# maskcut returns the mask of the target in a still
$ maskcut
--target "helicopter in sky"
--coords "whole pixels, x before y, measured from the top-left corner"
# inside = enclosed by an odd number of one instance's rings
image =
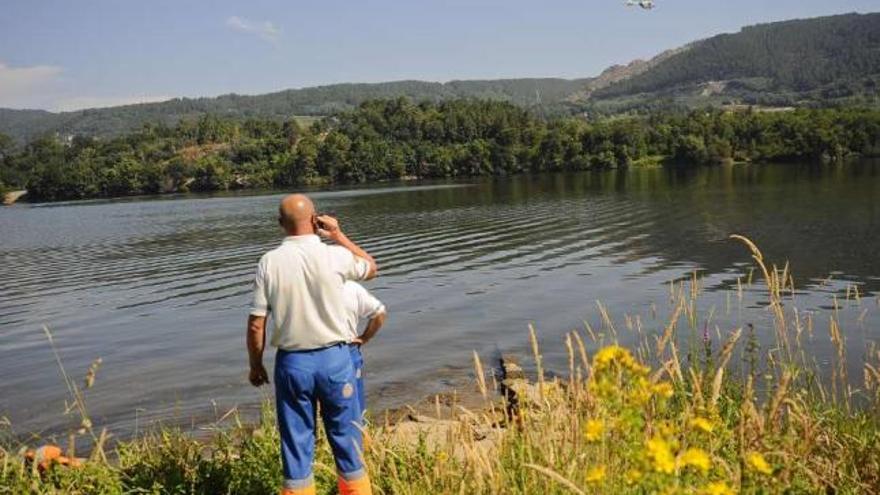
[[[637,6],[643,8],[641,9],[649,10],[653,9],[655,5],[653,0],[627,0],[626,5],[629,6]]]

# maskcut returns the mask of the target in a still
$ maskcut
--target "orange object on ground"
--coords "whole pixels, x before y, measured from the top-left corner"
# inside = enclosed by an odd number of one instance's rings
[[[341,477],[338,480],[339,495],[372,495],[370,480],[368,474],[355,480],[346,480]]]
[[[47,470],[53,463],[57,463],[61,465],[73,467],[78,467],[82,464],[80,459],[63,456],[61,448],[55,445],[46,445],[34,450],[29,450],[25,453],[25,457],[28,461],[37,463],[38,468],[41,472]]]

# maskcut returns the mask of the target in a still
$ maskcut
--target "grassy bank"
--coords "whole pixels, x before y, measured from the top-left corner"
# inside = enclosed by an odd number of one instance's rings
[[[700,494],[753,493],[880,493],[880,352],[872,348],[865,358],[862,377],[849,376],[844,342],[838,318],[833,312],[826,329],[836,351],[827,374],[809,364],[801,335],[826,331],[801,314],[785,295],[793,291],[789,269],[767,265],[757,248],[742,238],[752,251],[772,316],[768,328],[739,328],[703,333],[698,279],[671,285],[669,317],[655,329],[644,328],[638,319],[615,323],[600,304],[603,326],[568,333],[563,342],[569,356],[564,378],[550,378],[544,371],[536,330],[530,329],[532,380],[509,374],[502,378],[486,372],[481,358],[474,356],[475,389],[482,404],[470,409],[453,406],[446,415],[439,413],[397,423],[377,421],[367,426],[365,455],[376,493],[534,494],[663,493]],[[210,441],[198,440],[180,431],[162,430],[118,445],[110,452],[100,447],[107,436],[91,426],[79,386],[68,380],[82,423],[82,432],[96,441],[90,459],[77,468],[54,466],[43,472],[24,461],[23,447],[9,443],[0,453],[0,493],[146,493],[275,494],[281,478],[277,438],[270,404],[257,424],[242,424],[233,413],[217,421]],[[320,493],[335,493],[333,463],[326,441],[320,439],[315,472]],[[754,333],[771,332],[775,345],[763,351]],[[628,349],[615,345],[624,335],[640,343]],[[858,292],[846,296],[859,301]]]

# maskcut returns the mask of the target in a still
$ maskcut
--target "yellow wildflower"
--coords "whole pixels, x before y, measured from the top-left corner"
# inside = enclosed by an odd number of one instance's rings
[[[644,388],[638,388],[634,390],[631,397],[634,404],[641,406],[648,403],[651,397],[650,389]]]
[[[613,363],[618,362],[625,365],[633,361],[633,359],[629,351],[621,346],[613,345],[602,348],[598,351],[594,357],[594,367],[599,368],[603,368],[607,367]]]
[[[448,455],[446,452],[440,451],[442,452],[437,453],[436,458],[439,463],[445,463],[448,459]]]
[[[586,483],[596,483],[600,482],[605,479],[606,475],[606,469],[604,465],[599,465],[588,470],[586,476]]]
[[[675,460],[669,445],[666,441],[658,437],[654,437],[647,442],[648,453],[653,461],[655,470],[663,473],[670,474],[674,472],[675,468]]]
[[[669,437],[675,434],[675,428],[673,424],[668,421],[664,420],[658,422],[656,428],[659,434],[665,437]]]
[[[707,433],[711,433],[714,429],[713,423],[708,419],[701,417],[696,417],[690,420],[690,426]]]
[[[637,406],[643,406],[648,403],[651,399],[651,389],[641,388],[634,391],[632,397],[633,403]]]
[[[646,377],[642,376],[637,376],[633,382],[633,385],[631,393],[631,397],[634,403],[640,405],[646,404],[651,398],[652,389],[650,384]]]
[[[627,485],[633,485],[639,482],[643,476],[642,472],[636,469],[630,469],[624,474],[624,479]]]
[[[595,419],[591,419],[587,421],[586,426],[585,436],[587,441],[592,442],[600,440],[603,434],[604,430],[604,424],[601,420]]]
[[[711,461],[707,453],[701,449],[697,448],[689,448],[680,456],[679,461],[682,466],[691,466],[703,472],[704,474],[707,473],[711,466]]]
[[[674,392],[672,384],[668,382],[665,381],[654,384],[652,388],[653,393],[658,396],[665,399],[671,398]]]
[[[701,492],[702,494],[707,495],[735,495],[735,491],[729,487],[728,487],[726,483],[722,481],[718,481],[707,484]]]
[[[642,375],[646,375],[650,373],[650,367],[640,364],[636,363],[632,365],[632,371],[637,374]]]
[[[773,469],[772,468],[761,453],[755,452],[750,452],[746,457],[747,465],[753,470],[763,474],[769,475],[773,473]]]

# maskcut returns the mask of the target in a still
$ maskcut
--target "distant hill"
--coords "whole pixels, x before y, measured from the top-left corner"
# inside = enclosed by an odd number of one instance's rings
[[[400,81],[369,84],[340,84],[289,90],[256,96],[226,95],[210,98],[181,98],[163,102],[59,113],[41,111],[0,109],[0,132],[10,135],[20,143],[45,134],[111,136],[136,129],[148,122],[171,124],[209,113],[238,119],[251,118],[288,119],[297,115],[326,115],[350,109],[369,99],[407,97],[416,101],[437,101],[461,98],[500,100],[533,109],[542,116],[587,112],[614,113],[662,108],[690,108],[707,105],[825,106],[843,104],[880,105],[880,13],[870,14],[851,14],[763,24],[744,28],[738,33],[719,35],[664,52],[649,60],[613,66],[596,77],[576,79],[540,78],[438,82]]]
[[[647,70],[594,91],[585,99],[613,108],[672,99],[690,106],[697,104],[737,103],[785,106],[856,102],[876,102],[880,80],[880,13],[868,14],[852,14],[770,23],[747,27],[736,33],[719,35],[690,44],[687,48],[671,55]]]
[[[444,83],[416,81],[403,81],[355,84],[348,83],[289,90],[253,96],[231,94],[210,98],[180,98],[162,102],[57,113],[35,110],[18,110],[0,109],[0,131],[22,141],[47,133],[80,134],[95,136],[117,135],[140,127],[146,122],[173,124],[183,118],[191,118],[208,113],[235,118],[259,118],[286,119],[296,115],[325,115],[353,108],[369,99],[407,97],[413,100],[436,102],[449,99],[470,98],[507,101],[524,107],[541,106],[544,111],[553,112],[555,107],[564,106],[567,98],[583,88],[590,79],[531,78],[520,79],[453,81]]]

